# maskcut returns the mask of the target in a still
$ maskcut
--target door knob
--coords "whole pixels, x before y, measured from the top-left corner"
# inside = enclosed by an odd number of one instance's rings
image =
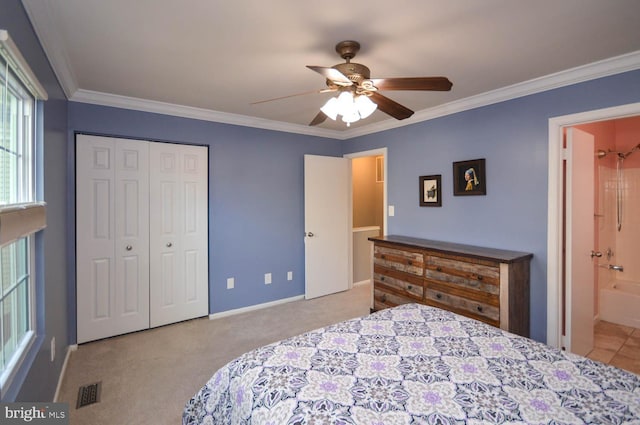
[[[314,233],[310,232],[307,232],[306,236],[309,237],[314,237]]]

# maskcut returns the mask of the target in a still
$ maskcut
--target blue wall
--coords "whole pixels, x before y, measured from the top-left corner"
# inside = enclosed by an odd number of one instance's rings
[[[347,141],[344,152],[357,152],[384,146],[388,147],[388,203],[395,206],[395,216],[388,218],[388,234],[398,234],[534,253],[531,271],[531,338],[546,342],[546,313],[548,157],[548,118],[640,101],[640,70],[537,94]],[[487,196],[453,196],[452,162],[486,157]],[[420,208],[418,202],[418,176],[432,174],[442,174],[442,208]]]
[[[304,227],[303,154],[341,156],[341,141],[250,128],[79,103],[69,101],[69,191],[73,193],[74,132],[203,145],[209,146],[210,231],[209,235],[210,273],[210,312],[215,313],[300,295],[304,293]],[[69,280],[68,318],[71,341],[75,341],[75,276],[71,272]],[[74,205],[72,201],[69,206],[70,225],[69,230],[69,270],[75,270]],[[235,289],[226,290],[226,279],[230,277],[235,277]],[[264,285],[264,274],[271,272],[273,279],[272,285]],[[286,281],[287,271],[293,271],[294,280]]]
[[[65,170],[67,138],[67,101],[42,49],[20,1],[16,0],[1,0],[0,5],[0,28],[8,31],[11,37],[48,93],[49,98],[38,110],[44,112],[43,131],[36,160],[43,165],[44,173],[36,177],[39,183],[38,196],[47,202],[47,229],[37,235],[36,248],[42,256],[36,267],[36,281],[38,334],[34,345],[8,392],[3,396],[3,400],[52,400],[66,352],[68,323],[66,315],[67,303],[67,275],[65,251],[60,248],[66,245],[66,209],[67,186]],[[55,360],[51,362],[50,342],[54,336],[57,342]]]

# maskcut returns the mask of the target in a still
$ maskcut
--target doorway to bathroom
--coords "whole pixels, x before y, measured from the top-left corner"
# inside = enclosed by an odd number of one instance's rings
[[[640,203],[640,147],[636,148],[640,143],[640,103],[550,119],[549,128],[549,212],[548,245],[547,324],[547,343],[585,356],[592,347],[594,324],[599,320],[613,321],[606,309],[611,293],[616,289],[619,296],[624,287],[638,291],[638,302],[630,311],[640,311],[640,264],[636,265],[633,259],[640,236],[640,217],[637,213]],[[581,157],[574,154],[589,143],[592,144]],[[575,198],[581,191],[589,195],[582,200]],[[592,202],[587,208],[581,208],[579,202]],[[628,326],[640,327],[640,316],[636,325],[626,322]],[[616,313],[626,315],[618,305]],[[624,294],[624,299],[629,300],[631,294]],[[586,236],[590,241],[578,241]],[[585,220],[585,209],[589,217]]]

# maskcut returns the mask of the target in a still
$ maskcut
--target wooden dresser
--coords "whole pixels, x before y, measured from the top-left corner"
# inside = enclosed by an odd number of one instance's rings
[[[400,236],[370,237],[374,244],[374,296],[373,309],[377,310],[407,303],[415,302],[434,306],[473,318],[523,336],[529,336],[529,301],[530,261],[534,254]]]

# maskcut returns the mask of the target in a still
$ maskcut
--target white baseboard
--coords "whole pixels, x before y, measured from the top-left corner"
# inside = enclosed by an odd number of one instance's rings
[[[218,313],[210,314],[209,319],[211,320],[243,313],[257,310],[278,305],[295,301],[303,300],[305,295],[297,296],[274,301],[241,308],[226,311]]]
[[[70,354],[72,351],[76,351],[79,345],[75,344],[67,347],[65,358],[63,364],[59,377],[56,389],[54,396],[53,403],[58,402],[59,393],[65,376]]]

